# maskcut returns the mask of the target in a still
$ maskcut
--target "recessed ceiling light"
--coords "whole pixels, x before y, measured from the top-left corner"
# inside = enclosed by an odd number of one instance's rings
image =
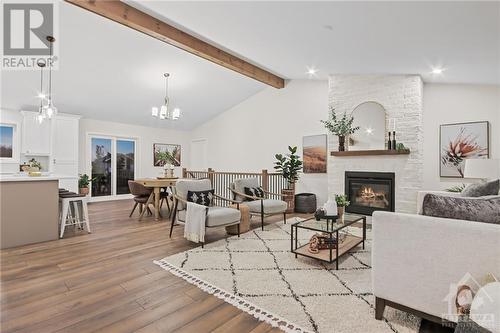
[[[307,69],[307,73],[309,76],[313,76],[317,74],[316,73],[319,71],[316,68],[312,67],[308,67]]]
[[[437,68],[433,68],[432,70],[432,74],[434,74],[438,75],[443,73],[443,68],[435,67]]]

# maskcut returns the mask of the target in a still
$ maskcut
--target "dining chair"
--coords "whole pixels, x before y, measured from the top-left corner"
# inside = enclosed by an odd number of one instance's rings
[[[139,206],[139,211],[142,217],[143,209],[147,209],[148,214],[153,214],[149,207],[146,206],[149,198],[153,191],[153,189],[145,187],[145,186],[132,180],[128,180],[128,184],[130,192],[133,196],[133,199],[135,203],[132,210],[129,215],[131,218],[137,206]]]

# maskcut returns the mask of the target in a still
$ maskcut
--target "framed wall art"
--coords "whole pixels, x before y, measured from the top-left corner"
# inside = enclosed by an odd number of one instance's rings
[[[303,173],[327,173],[327,137],[326,133],[321,135],[303,136]]]
[[[465,161],[467,159],[489,158],[489,121],[472,122],[440,125],[440,177],[450,177],[463,178]]]
[[[181,145],[175,144],[169,144],[153,143],[153,165],[159,167],[163,167],[165,164],[165,160],[161,159],[162,153],[168,152],[168,156],[172,156],[171,163],[174,167],[181,166]]]

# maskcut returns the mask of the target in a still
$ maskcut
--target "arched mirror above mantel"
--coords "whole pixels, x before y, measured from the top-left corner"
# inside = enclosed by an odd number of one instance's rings
[[[354,108],[351,115],[354,119],[353,126],[358,126],[361,128],[349,137],[349,150],[380,150],[385,149],[386,116],[385,108],[380,103],[373,101],[368,101],[360,104]]]

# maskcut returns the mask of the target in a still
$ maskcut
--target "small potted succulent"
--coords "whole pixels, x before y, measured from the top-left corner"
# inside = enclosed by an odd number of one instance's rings
[[[338,136],[339,143],[338,150],[341,151],[346,151],[345,144],[346,140],[346,136],[348,136],[355,133],[361,127],[357,126],[353,127],[354,118],[352,116],[348,116],[345,111],[341,118],[337,115],[334,108],[330,107],[329,118],[328,120],[321,120],[327,130],[332,134]]]
[[[80,174],[79,179],[79,193],[83,195],[88,195],[89,191],[89,185],[92,180],[87,174]]]
[[[337,204],[337,207],[338,215],[340,219],[342,218],[345,211],[345,207],[349,205],[351,203],[347,200],[347,196],[342,194],[338,194],[340,195],[335,195],[335,199]]]

